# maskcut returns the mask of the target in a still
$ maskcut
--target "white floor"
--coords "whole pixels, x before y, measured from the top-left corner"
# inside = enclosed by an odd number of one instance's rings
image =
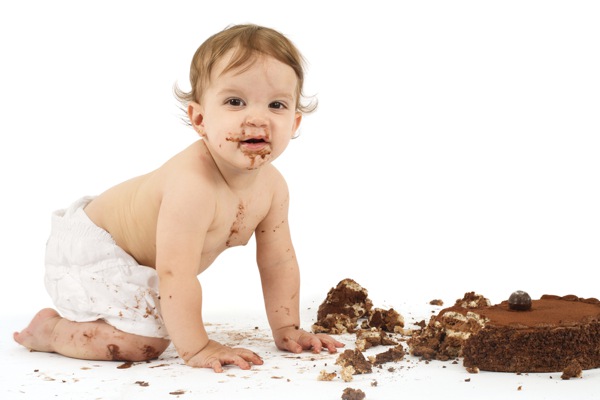
[[[139,0],[102,2],[22,0],[0,2],[0,35],[3,39],[0,69],[0,168],[2,181],[0,239],[3,273],[0,285],[0,399],[165,399],[298,398],[339,399],[345,387],[361,388],[369,399],[449,399],[529,399],[600,398],[600,370],[585,371],[582,379],[562,381],[559,374],[468,374],[460,364],[406,360],[348,383],[316,381],[320,370],[336,371],[336,355],[287,355],[273,348],[261,304],[260,286],[251,245],[227,251],[202,276],[205,319],[215,340],[253,348],[267,363],[248,372],[233,368],[222,374],[188,368],[169,350],[159,360],[119,369],[120,363],[88,362],[28,351],[13,342],[11,332],[22,329],[39,308],[49,306],[43,283],[44,244],[49,232],[50,213],[84,195],[94,195],[121,181],[156,168],[196,138],[195,132],[183,124],[171,91],[175,82],[185,90],[191,57],[202,40],[231,24],[251,22],[272,27],[290,36],[308,59],[306,94],[318,96],[319,111],[303,119],[300,136],[276,162],[291,188],[290,223],[303,278],[303,326],[310,326],[327,289],[348,276],[367,287],[376,305],[382,298],[412,322],[431,316],[427,301],[440,297],[448,304],[473,289],[497,302],[519,288],[536,298],[545,293],[600,298],[596,279],[600,263],[600,164],[599,73],[600,3],[591,1],[460,1],[394,2],[397,11],[376,2],[304,1],[292,11],[265,0],[147,2]]]
[[[264,358],[265,364],[246,372],[232,366],[220,375],[204,369],[195,369],[185,366],[171,347],[157,360],[146,363],[135,363],[129,367],[121,362],[98,362],[70,359],[54,354],[31,352],[12,342],[11,332],[25,326],[31,316],[17,316],[4,320],[0,328],[0,353],[3,360],[0,376],[0,398],[5,400],[22,399],[92,399],[96,400],[123,399],[230,399],[234,398],[285,399],[340,399],[344,388],[349,387],[362,390],[368,399],[393,399],[407,396],[455,398],[516,399],[597,399],[600,380],[600,370],[585,370],[582,379],[561,380],[560,373],[536,374],[488,373],[469,374],[460,363],[444,362],[424,362],[408,355],[402,362],[386,364],[369,375],[355,375],[353,381],[346,383],[339,376],[339,366],[335,365],[337,355],[304,353],[300,355],[279,352],[274,347],[264,318],[258,310],[254,316],[247,313],[208,315],[210,336],[214,339],[230,345],[238,345],[253,349]],[[409,325],[429,317],[438,307],[406,303],[400,310]],[[315,318],[316,306],[305,307],[303,326],[310,326]],[[330,383],[316,379],[322,370],[338,372],[338,376]],[[342,335],[340,339],[350,348],[354,347],[353,335]],[[366,354],[375,354],[386,349],[381,347],[369,349]],[[321,299],[313,299],[312,304],[320,303]],[[455,299],[445,299],[447,304]]]

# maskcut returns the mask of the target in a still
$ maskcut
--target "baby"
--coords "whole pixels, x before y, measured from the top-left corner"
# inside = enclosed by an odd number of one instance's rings
[[[300,328],[299,309],[299,271],[288,223],[289,195],[285,180],[272,163],[286,148],[300,125],[303,114],[315,109],[303,103],[303,59],[294,45],[278,31],[255,25],[236,25],[215,34],[202,44],[195,53],[190,70],[191,92],[175,90],[200,138],[157,169],[117,185],[96,197],[85,197],[52,215],[52,228],[46,251],[46,286],[58,312],[51,308],[40,310],[23,332],[13,334],[16,342],[35,351],[56,352],[70,357],[94,360],[142,361],[158,357],[172,341],[179,355],[188,366],[210,368],[219,373],[229,364],[245,369],[264,363],[258,355],[247,349],[227,347],[208,338],[202,319],[202,289],[197,277],[227,248],[246,244],[255,235],[257,256],[267,316],[278,349],[298,353],[304,350],[336,352],[343,344],[324,334],[313,334]]]

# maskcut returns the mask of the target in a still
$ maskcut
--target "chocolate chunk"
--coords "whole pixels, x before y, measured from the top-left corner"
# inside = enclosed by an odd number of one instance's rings
[[[528,293],[523,291],[519,290],[512,293],[508,299],[509,309],[519,311],[526,311],[531,309],[532,300]]]

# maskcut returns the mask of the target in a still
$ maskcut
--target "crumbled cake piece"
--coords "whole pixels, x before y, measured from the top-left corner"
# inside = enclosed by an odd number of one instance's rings
[[[491,306],[491,302],[483,296],[474,292],[466,292],[462,299],[457,299],[454,306],[459,306],[465,308],[475,308],[486,307]]]
[[[407,342],[409,346],[411,355],[418,356],[425,360],[430,360],[435,359],[445,361],[454,358],[462,356],[462,349],[465,342],[471,335],[481,330],[484,326],[487,320],[482,316],[474,312],[469,311],[464,314],[454,311],[448,311],[432,317],[429,322],[419,333],[412,336]],[[466,309],[472,309],[478,307],[482,307],[490,304],[489,300],[483,296],[472,292],[467,292],[463,298],[456,301],[455,306]]]
[[[435,300],[431,300],[429,304],[432,305],[439,306],[443,306],[444,302],[440,299],[433,299]]]
[[[363,374],[372,372],[372,366],[367,360],[364,356],[362,352],[357,349],[352,350],[348,349],[339,355],[336,361],[336,364],[342,366],[342,367],[351,366],[355,369],[354,374]]]
[[[334,372],[333,372],[330,373],[325,370],[321,370],[317,378],[317,380],[322,381],[331,381],[338,375]]]
[[[342,400],[361,400],[365,399],[366,395],[365,394],[362,390],[358,389],[349,388],[345,388],[342,395]]]
[[[342,368],[340,373],[341,377],[344,382],[350,382],[353,380],[353,376],[356,372],[356,371],[352,365],[348,365]]]
[[[348,333],[352,333],[356,332],[357,320],[346,315],[342,314],[328,314],[328,315],[316,322],[312,327],[312,331],[315,333],[341,334]]]
[[[368,314],[367,325],[369,327],[373,327],[380,328],[386,332],[401,333],[401,331],[404,326],[404,318],[396,311],[392,308],[386,310],[379,308],[375,308]]]
[[[583,370],[581,364],[575,359],[574,358],[565,368],[561,376],[561,379],[565,380],[569,380],[571,378],[581,378],[582,376],[582,372]]]
[[[373,309],[373,303],[368,297],[368,291],[352,279],[346,278],[339,282],[335,288],[331,288],[324,301],[319,307],[317,314],[317,320],[312,327],[313,333],[325,333],[332,334],[355,333],[358,328],[358,320],[364,318],[361,329],[379,328],[387,332],[404,334],[404,317],[392,308],[388,310],[377,308]]]
[[[380,365],[389,362],[394,362],[401,361],[405,355],[405,351],[402,345],[398,345],[391,348],[384,352],[377,354],[373,357],[370,357],[370,362],[374,365]]]
[[[428,325],[418,334],[411,337],[408,342],[412,355],[421,357],[426,360],[438,359],[443,361],[462,356],[462,349],[465,342],[472,334],[482,329],[487,319],[476,313],[469,312],[465,315],[455,312],[447,312],[437,317],[432,317]]]
[[[372,347],[381,345],[385,346],[392,345],[397,345],[398,343],[387,336],[388,335],[379,328],[372,328],[368,329],[361,329],[356,332],[356,348],[363,351]]]
[[[313,331],[318,332],[335,334],[337,333],[354,332],[358,319],[367,315],[372,307],[372,302],[368,297],[368,291],[352,279],[347,278],[340,281],[336,287],[330,289],[324,301],[319,307],[317,314],[317,321],[313,326]]]
[[[327,315],[336,313],[343,314],[356,318],[360,318],[367,314],[372,309],[372,302],[368,297],[368,291],[355,281],[349,278],[341,280],[335,288],[330,289],[324,302],[319,308],[317,318],[320,319]]]

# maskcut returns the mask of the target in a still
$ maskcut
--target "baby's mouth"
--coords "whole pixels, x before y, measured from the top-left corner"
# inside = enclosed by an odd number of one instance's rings
[[[270,142],[264,138],[248,138],[250,139],[240,140],[239,144],[242,151],[247,154],[253,154],[264,155],[270,153],[271,149]]]
[[[226,140],[230,142],[236,142],[240,144],[269,144],[269,142],[266,138],[262,137],[250,138],[245,139],[242,137],[230,136],[232,137],[227,137]]]
[[[260,138],[251,138],[249,139],[240,141],[242,142],[240,143],[254,144],[263,143],[267,143],[264,139]]]

